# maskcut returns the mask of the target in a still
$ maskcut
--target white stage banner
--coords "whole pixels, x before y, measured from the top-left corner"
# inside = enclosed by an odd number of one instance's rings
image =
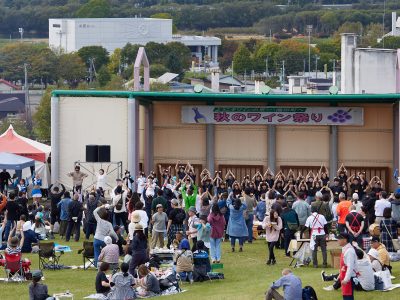
[[[254,124],[299,125],[346,125],[361,126],[364,124],[363,115],[363,108],[359,107],[278,107],[272,106],[268,107],[242,106],[182,106],[182,123],[227,124]]]

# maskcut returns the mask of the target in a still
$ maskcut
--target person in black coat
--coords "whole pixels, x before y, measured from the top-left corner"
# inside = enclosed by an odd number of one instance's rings
[[[75,235],[75,241],[79,241],[80,235],[80,229],[82,218],[82,214],[83,208],[82,203],[78,202],[79,196],[80,195],[76,194],[73,196],[73,200],[69,205],[68,209],[69,213],[69,217],[67,229],[66,234],[66,241],[68,242],[70,238],[72,232],[74,229]]]

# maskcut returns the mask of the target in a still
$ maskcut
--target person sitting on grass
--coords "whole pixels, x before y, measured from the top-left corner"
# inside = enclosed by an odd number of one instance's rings
[[[39,283],[39,282],[43,276],[41,270],[37,270],[32,272],[32,282],[29,286],[29,300],[55,300],[55,298],[50,296],[48,293],[48,289],[47,285]]]
[[[352,242],[357,256],[357,262],[356,266],[358,271],[357,272],[357,276],[354,280],[354,289],[360,291],[371,291],[375,289],[375,282],[373,265],[372,265],[368,256],[370,256],[369,252],[368,255],[358,247],[356,242]],[[326,275],[325,271],[321,271],[321,276],[323,281],[334,281],[334,285],[326,287],[323,289],[330,291],[335,289],[336,290],[341,287],[341,283],[339,279],[339,274],[334,274]]]
[[[191,251],[190,250],[190,245],[188,240],[187,239],[183,239],[180,244],[179,246],[179,250],[175,251],[174,256],[174,265],[176,265],[176,269],[177,277],[179,276],[182,281],[189,280],[192,285],[193,281],[193,255]]]
[[[153,297],[159,295],[161,292],[160,285],[158,280],[155,275],[151,273],[149,269],[144,265],[143,264],[139,266],[138,271],[139,279],[137,282],[138,286],[141,287],[139,294],[142,297]]]
[[[210,263],[209,256],[205,248],[204,242],[200,240],[201,241],[197,241],[197,245],[196,246],[197,250],[193,253],[193,264],[194,262],[193,277],[194,281],[200,281],[200,282],[208,279],[207,274],[207,273],[211,271],[211,267]]]
[[[119,259],[119,248],[117,244],[112,244],[112,239],[109,235],[104,238],[104,242],[106,246],[102,248],[101,252],[98,258],[98,261],[104,263],[104,262],[108,263],[111,269],[114,270],[118,269]]]
[[[32,229],[36,235],[37,239],[40,240],[45,240],[47,236],[45,225],[42,219],[40,214],[37,214],[35,217],[35,221],[32,227]]]
[[[111,288],[110,285],[109,281],[106,275],[106,273],[110,268],[110,264],[106,262],[102,262],[99,268],[99,271],[96,276],[95,286],[96,288],[96,293],[105,295],[105,296],[109,293]]]
[[[270,288],[266,293],[266,300],[270,300],[274,299],[278,300],[291,299],[302,299],[302,283],[299,277],[295,276],[290,269],[284,269],[282,272],[282,277],[273,283]],[[284,292],[284,296],[280,295],[277,289],[283,287]]]
[[[126,263],[121,263],[120,268],[121,272],[114,274],[110,282],[110,286],[112,287],[111,291],[108,295],[108,300],[120,300],[122,299],[127,300],[136,299],[136,294],[133,288],[135,281],[133,277],[129,272],[129,265]]]

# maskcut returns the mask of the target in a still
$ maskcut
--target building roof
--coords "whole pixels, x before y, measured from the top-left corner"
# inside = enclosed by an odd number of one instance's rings
[[[104,97],[127,98],[135,98],[144,103],[152,103],[153,101],[166,102],[199,102],[208,103],[221,102],[264,103],[271,104],[278,103],[329,103],[333,105],[339,103],[343,104],[348,103],[398,103],[400,99],[400,94],[339,94],[335,95],[325,94],[263,94],[240,94],[218,93],[185,93],[163,92],[142,92],[120,91],[107,91],[85,90],[53,90],[52,96],[86,97]]]
[[[217,46],[221,45],[221,39],[216,37],[208,36],[199,36],[173,35],[172,38],[173,41],[180,42],[186,45],[187,46]]]
[[[18,90],[21,88],[8,81],[3,79],[0,79],[0,84],[4,84],[14,89]]]
[[[25,94],[23,93],[14,93],[10,94],[0,93],[0,112],[14,113],[23,112],[25,111]]]
[[[167,72],[168,73],[165,73],[159,77],[157,79],[158,82],[165,84],[172,81],[174,79],[178,76],[179,76],[179,74]]]

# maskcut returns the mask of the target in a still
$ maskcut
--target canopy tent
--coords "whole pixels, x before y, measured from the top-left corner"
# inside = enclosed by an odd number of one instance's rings
[[[4,133],[0,135],[0,152],[6,152],[11,153],[35,160],[34,161],[35,174],[38,174],[42,180],[42,186],[47,188],[50,175],[47,160],[49,156],[51,151],[51,147],[45,144],[43,144],[20,135],[15,131],[12,125],[11,124],[7,130]],[[30,178],[32,175],[30,169],[24,169],[22,172],[22,178]],[[5,168],[11,170],[13,168]]]
[[[32,159],[25,157],[5,152],[1,152],[3,153],[0,153],[0,169],[2,169],[21,170],[27,168],[36,166],[35,165],[35,161]]]
[[[41,162],[46,163],[51,151],[51,147],[45,144],[40,143],[22,136],[15,132],[11,124],[10,126],[1,136],[0,134],[0,152],[7,152],[12,153],[30,158]]]

